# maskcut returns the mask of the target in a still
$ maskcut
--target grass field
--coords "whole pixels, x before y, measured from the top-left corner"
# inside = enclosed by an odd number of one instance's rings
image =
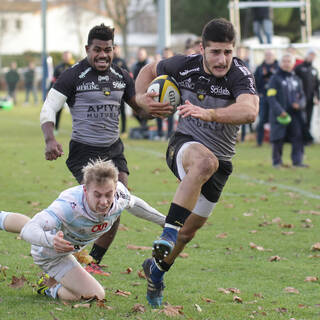
[[[237,320],[248,319],[320,319],[319,252],[310,250],[312,246],[320,241],[319,227],[320,223],[320,145],[314,145],[306,148],[306,161],[311,167],[307,169],[288,168],[277,170],[271,167],[269,144],[257,149],[254,142],[245,142],[237,146],[237,154],[234,159],[234,171],[212,216],[185,250],[186,256],[178,259],[166,277],[166,286],[164,300],[172,306],[182,306],[178,318],[185,319]],[[41,271],[33,264],[28,243],[18,239],[16,235],[0,231],[0,319],[169,319],[177,309],[168,307],[153,312],[145,300],[146,281],[138,276],[141,264],[151,251],[127,249],[127,245],[150,246],[161,231],[159,227],[134,217],[124,211],[121,220],[122,227],[109,251],[103,260],[111,277],[96,276],[106,289],[106,304],[100,308],[95,302],[90,306],[54,301],[36,294],[35,284]],[[44,159],[44,144],[39,124],[40,106],[26,107],[19,105],[10,111],[0,110],[0,210],[20,212],[32,216],[53,201],[62,190],[77,184],[65,166],[71,127],[69,114],[64,111],[58,141],[64,145],[65,157],[51,163]],[[130,169],[129,184],[132,193],[146,200],[159,210],[166,214],[178,183],[166,167],[165,158],[166,142],[158,142],[124,139],[126,155]],[[24,276],[26,280],[20,289],[11,286],[13,276],[20,278]],[[285,146],[284,159],[289,164],[290,147]],[[135,304],[145,305],[145,312],[134,311]],[[117,290],[131,292],[128,296],[116,294]],[[126,275],[127,267],[134,270]],[[135,120],[130,120],[130,125],[136,125]]]

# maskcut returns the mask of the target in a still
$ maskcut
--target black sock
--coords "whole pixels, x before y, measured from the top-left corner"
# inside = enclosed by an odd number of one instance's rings
[[[90,254],[96,262],[98,264],[100,263],[103,257],[107,250],[107,249],[104,248],[97,245],[98,244],[93,244],[93,246],[91,250]]]

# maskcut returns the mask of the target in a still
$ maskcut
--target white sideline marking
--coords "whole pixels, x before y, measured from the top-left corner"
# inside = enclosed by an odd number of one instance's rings
[[[240,179],[264,185],[276,186],[277,187],[280,189],[289,190],[300,194],[309,198],[316,199],[320,199],[320,195],[315,194],[311,192],[306,191],[295,187],[281,184],[277,183],[270,182],[262,180],[255,179],[249,176],[242,174],[238,175],[236,174],[232,175],[232,176]]]
[[[316,199],[320,199],[320,195],[315,194],[296,187],[281,184],[269,182],[264,180],[255,179],[249,176],[242,174],[238,175],[236,174],[232,174],[232,177],[260,184],[265,185],[275,186],[281,189],[292,191],[302,195],[309,198]],[[158,157],[162,157],[165,155],[162,153],[157,151],[151,150],[145,149],[147,148],[129,146],[125,146],[125,148],[135,150],[153,155]]]

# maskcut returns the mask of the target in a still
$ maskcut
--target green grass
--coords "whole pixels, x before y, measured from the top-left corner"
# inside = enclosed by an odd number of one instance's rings
[[[166,286],[164,300],[175,306],[183,306],[181,319],[237,319],[320,319],[319,281],[309,282],[304,281],[307,276],[319,276],[319,260],[310,249],[313,244],[320,241],[319,229],[320,219],[320,189],[319,185],[320,167],[320,146],[316,145],[306,148],[306,162],[312,166],[308,169],[286,169],[276,170],[271,167],[271,150],[269,144],[257,149],[252,141],[237,145],[237,154],[234,159],[234,171],[224,190],[221,200],[206,224],[186,248],[187,258],[178,258],[172,269],[166,276]],[[111,277],[96,276],[106,289],[106,305],[113,308],[109,310],[100,308],[94,302],[90,308],[72,308],[75,303],[64,304],[36,294],[34,286],[41,270],[31,260],[29,244],[17,239],[17,235],[0,231],[0,265],[10,268],[0,274],[0,319],[169,319],[164,313],[153,312],[147,305],[145,299],[146,281],[136,275],[144,258],[150,256],[150,251],[136,251],[127,249],[127,245],[151,246],[152,242],[161,232],[159,227],[134,217],[124,211],[121,222],[129,231],[119,230],[115,241],[103,260]],[[63,145],[66,154],[57,161],[49,162],[44,159],[44,144],[39,122],[40,105],[27,107],[19,105],[10,111],[0,110],[0,209],[19,212],[32,216],[53,201],[62,190],[76,184],[65,164],[71,127],[69,114],[64,112],[58,139]],[[165,159],[166,142],[124,140],[126,155],[131,173],[129,177],[129,185],[132,192],[166,214],[178,183],[166,166]],[[23,276],[28,280],[21,289],[10,288],[12,276]],[[135,313],[132,308],[137,302],[146,306],[146,313]],[[221,293],[218,288],[237,288],[241,293]],[[131,292],[131,296],[123,297],[115,294],[117,289]],[[289,163],[290,147],[285,146],[284,161]],[[283,290],[288,286],[297,289],[300,293],[288,293]],[[250,248],[250,242],[263,247],[264,252]],[[312,228],[306,228],[303,220],[311,219]],[[270,256],[279,256],[281,261],[269,262]],[[242,303],[232,302],[235,295],[241,297]],[[131,274],[122,274],[129,266],[134,270]],[[136,121],[130,118],[129,125],[135,127]],[[226,232],[226,239],[216,236]],[[294,232],[291,236],[282,232]],[[201,312],[197,311],[196,305],[200,306]],[[281,222],[277,222],[274,218],[281,218]],[[289,224],[293,228],[284,228]],[[214,302],[205,302],[211,298]]]

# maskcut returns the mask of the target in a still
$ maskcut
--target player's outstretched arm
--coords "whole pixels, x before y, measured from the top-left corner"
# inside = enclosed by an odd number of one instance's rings
[[[258,114],[259,108],[259,99],[257,95],[246,94],[242,94],[237,97],[236,102],[227,107],[223,108],[209,109],[205,109],[198,106],[192,104],[187,100],[184,105],[182,105],[177,108],[179,111],[179,115],[183,117],[191,116],[200,119],[204,121],[212,122],[227,123],[238,125],[243,124],[250,123],[254,122]]]
[[[58,223],[56,219],[48,213],[43,211],[34,216],[30,221],[25,224],[20,233],[21,238],[30,243],[34,245],[45,247],[54,248],[54,237],[55,235],[51,233],[51,229],[52,230],[58,227]]]
[[[126,210],[137,217],[153,222],[163,227],[165,223],[166,216],[165,216],[155,209],[148,204],[148,203],[141,199],[133,195],[131,195],[131,200],[130,207],[126,208],[128,209]]]

